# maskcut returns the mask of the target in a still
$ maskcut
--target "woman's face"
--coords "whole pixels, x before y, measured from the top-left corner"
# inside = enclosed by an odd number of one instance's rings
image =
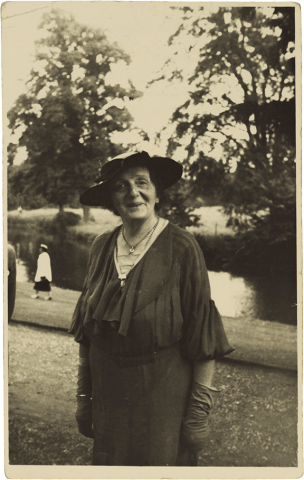
[[[155,215],[155,205],[159,200],[157,195],[155,186],[151,180],[148,169],[144,167],[133,167],[121,173],[114,183],[112,198],[113,204],[123,221],[142,220],[146,220]]]

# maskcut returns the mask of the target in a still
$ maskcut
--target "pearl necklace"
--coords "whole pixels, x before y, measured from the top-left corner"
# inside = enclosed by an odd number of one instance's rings
[[[134,245],[133,246],[129,244],[129,243],[126,239],[124,233],[124,229],[123,225],[121,230],[124,241],[125,241],[129,248],[129,255],[133,253],[134,253],[136,247],[144,240],[149,236],[148,240],[146,245],[147,245],[149,241],[159,222],[159,216],[158,219],[156,223],[148,233],[138,242]]]

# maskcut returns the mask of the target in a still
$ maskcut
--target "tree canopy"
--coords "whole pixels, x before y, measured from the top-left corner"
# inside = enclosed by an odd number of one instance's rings
[[[261,247],[261,242],[268,245],[295,240],[296,222],[295,213],[296,209],[295,118],[295,26],[294,7],[216,7],[211,10],[204,6],[194,7],[181,7],[183,21],[178,30],[169,40],[172,46],[176,45],[176,56],[182,42],[188,46],[189,58],[196,60],[194,71],[188,75],[189,99],[174,112],[171,121],[175,128],[168,145],[168,154],[173,155],[176,150],[183,148],[185,152],[185,168],[192,185],[193,196],[214,197],[223,205],[230,218],[229,222],[241,232],[251,232],[244,239]],[[179,69],[169,60],[165,66],[163,78],[174,80],[186,76],[183,67]]]
[[[35,65],[30,74],[27,92],[18,98],[8,114],[10,130],[20,134],[18,145],[11,143],[8,148],[8,162],[12,165],[18,146],[27,148],[27,158],[22,165],[14,167],[9,174],[9,182],[13,195],[22,194],[24,198],[42,198],[61,207],[77,198],[80,192],[92,185],[98,174],[98,168],[109,158],[121,153],[121,147],[110,140],[113,134],[129,129],[133,120],[125,105],[124,98],[138,98],[141,94],[131,83],[119,84],[112,77],[112,73],[121,63],[128,64],[131,60],[129,56],[115,44],[111,44],[103,32],[77,23],[73,17],[57,9],[45,14],[40,27],[45,35],[36,43]]]

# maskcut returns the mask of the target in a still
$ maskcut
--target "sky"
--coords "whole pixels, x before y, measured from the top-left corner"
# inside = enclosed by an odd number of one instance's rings
[[[171,54],[168,44],[168,39],[177,29],[180,24],[180,15],[169,7],[174,4],[167,2],[142,2],[82,1],[48,2],[14,1],[3,4],[2,15],[2,54],[3,76],[3,118],[5,145],[11,137],[7,127],[6,114],[20,94],[25,93],[26,89],[26,80],[32,67],[35,53],[35,42],[41,34],[38,27],[44,13],[55,7],[72,13],[78,22],[104,31],[110,41],[116,41],[123,50],[131,56],[132,61],[129,67],[117,73],[119,81],[127,75],[133,82],[136,88],[144,92],[143,98],[129,103],[128,108],[135,120],[134,124],[147,132],[151,139],[150,146],[151,153],[165,154],[164,146],[154,146],[154,135],[168,124],[170,117],[174,110],[187,99],[187,88],[185,84],[171,84],[160,82],[149,88],[145,87],[149,81],[159,76],[159,71]]]

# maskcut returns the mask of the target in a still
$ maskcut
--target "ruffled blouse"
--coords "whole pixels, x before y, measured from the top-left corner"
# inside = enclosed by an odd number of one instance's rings
[[[210,295],[210,288],[208,276],[202,252],[194,237],[183,229],[169,223],[154,242],[141,260],[128,275],[125,286],[121,288],[114,260],[114,250],[119,229],[102,235],[96,238],[93,243],[88,265],[84,288],[77,304],[69,331],[74,334],[76,341],[82,343],[92,342],[111,356],[129,357],[148,355],[181,341],[183,354],[192,360],[210,360],[230,353],[234,350],[228,342],[219,313]]]

